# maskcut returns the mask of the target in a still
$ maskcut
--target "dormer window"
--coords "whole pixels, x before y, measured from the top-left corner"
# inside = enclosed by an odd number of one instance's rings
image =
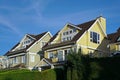
[[[61,41],[68,41],[72,40],[73,37],[77,34],[76,29],[77,28],[72,28],[74,29],[70,29],[62,33],[62,37]]]
[[[23,44],[28,44],[32,41],[28,40],[26,41],[24,41]]]
[[[100,34],[99,34],[95,32],[92,32],[91,30],[90,35],[90,41],[94,43],[98,43],[99,45],[100,41]]]

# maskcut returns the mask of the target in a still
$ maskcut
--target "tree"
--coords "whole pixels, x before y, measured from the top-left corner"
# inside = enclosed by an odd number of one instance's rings
[[[83,80],[85,69],[83,62],[83,58],[84,60],[81,49],[80,48],[78,52],[75,52],[71,51],[71,52],[67,57],[67,70],[69,73],[70,74],[71,73],[70,77],[71,79],[69,80]],[[74,76],[74,77],[73,78],[73,76]]]

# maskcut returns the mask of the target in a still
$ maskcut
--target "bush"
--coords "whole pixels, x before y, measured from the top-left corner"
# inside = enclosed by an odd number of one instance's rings
[[[65,69],[67,69],[67,74],[66,72],[67,78],[66,80],[120,80],[120,75],[119,77],[120,71],[120,57],[113,57],[97,58],[90,58],[87,56],[79,55],[79,53],[73,53],[69,55],[68,56],[68,60],[70,60],[66,63],[69,64],[66,66],[69,66]]]
[[[24,69],[25,70],[9,70],[0,72],[0,80],[63,80],[64,76],[61,74],[63,74],[63,70],[61,69],[50,69],[40,72],[36,71],[32,71]]]

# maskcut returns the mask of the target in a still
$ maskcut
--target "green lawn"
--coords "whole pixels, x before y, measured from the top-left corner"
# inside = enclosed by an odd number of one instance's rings
[[[0,80],[57,80],[58,77],[56,76],[57,72],[55,71],[59,71],[60,74],[61,70],[57,69],[48,69],[50,70],[46,70],[41,72],[36,71],[22,70],[15,70],[1,71],[0,74]]]

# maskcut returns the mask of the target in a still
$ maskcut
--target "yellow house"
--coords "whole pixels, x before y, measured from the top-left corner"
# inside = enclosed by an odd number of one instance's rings
[[[19,43],[18,43],[9,51],[4,55],[7,56],[9,61],[9,67],[23,67],[31,70],[32,69],[33,69],[38,66],[36,65],[40,62],[41,58],[42,47],[50,40],[52,36],[50,32],[46,32],[36,35],[30,34],[26,34]]]
[[[108,33],[108,38],[110,41],[109,45],[110,51],[110,53],[114,53],[115,52],[120,51],[120,27],[117,31],[117,32],[109,34]]]
[[[52,67],[50,68],[53,68],[57,66],[58,65],[62,65],[66,59],[66,55],[70,53],[71,49],[72,50],[76,52],[81,48],[83,54],[85,55],[89,55],[93,57],[104,57],[110,55],[108,54],[109,52],[109,48],[107,48],[107,46],[109,42],[107,38],[106,29],[106,19],[100,16],[100,17],[97,18],[93,20],[80,24],[76,25],[69,23],[66,24],[61,30],[57,32],[43,48],[44,52],[44,57],[41,61],[41,67],[50,66]]]

